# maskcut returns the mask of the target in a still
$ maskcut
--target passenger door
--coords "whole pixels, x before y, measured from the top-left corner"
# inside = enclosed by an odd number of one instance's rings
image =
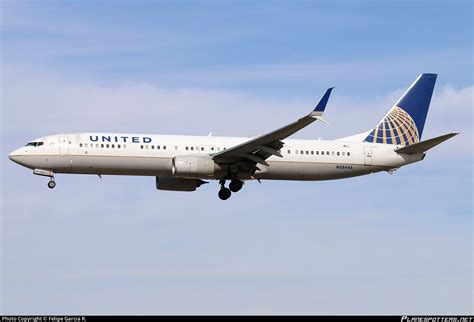
[[[69,153],[69,138],[66,136],[60,136],[59,139],[59,149],[60,155],[68,155]]]
[[[364,165],[370,166],[371,164],[372,166],[372,155],[373,157],[372,147],[368,146],[365,146],[364,149]]]

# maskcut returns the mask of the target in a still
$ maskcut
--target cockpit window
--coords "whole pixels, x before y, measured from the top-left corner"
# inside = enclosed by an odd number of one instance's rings
[[[43,142],[30,142],[25,145],[26,146],[35,146],[33,147],[41,146],[45,143]]]

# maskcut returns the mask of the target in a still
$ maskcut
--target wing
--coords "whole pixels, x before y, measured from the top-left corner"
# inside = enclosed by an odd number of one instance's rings
[[[285,139],[295,133],[312,123],[316,120],[320,120],[327,123],[322,117],[330,95],[333,88],[329,88],[323,96],[312,112],[294,122],[276,130],[227,149],[218,153],[212,155],[213,159],[218,163],[230,164],[239,162],[243,164],[247,164],[248,169],[254,172],[257,170],[256,163],[268,166],[266,159],[273,155],[282,157],[279,151],[284,145],[281,140]]]

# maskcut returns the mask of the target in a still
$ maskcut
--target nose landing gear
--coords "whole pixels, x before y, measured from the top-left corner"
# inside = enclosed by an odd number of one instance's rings
[[[55,188],[56,184],[54,180],[54,177],[51,177],[51,180],[47,183],[49,184],[47,184],[50,189],[51,189]]]
[[[41,176],[49,177],[50,179],[50,180],[47,185],[51,189],[55,188],[56,184],[54,180],[54,172],[49,170],[38,169],[34,169],[33,174]]]

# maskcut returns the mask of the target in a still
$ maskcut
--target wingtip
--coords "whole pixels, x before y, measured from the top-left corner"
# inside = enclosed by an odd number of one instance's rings
[[[316,112],[323,112],[325,109],[329,99],[331,93],[334,88],[335,87],[331,87],[329,88],[328,88],[323,96],[319,102],[316,106],[314,110]]]

